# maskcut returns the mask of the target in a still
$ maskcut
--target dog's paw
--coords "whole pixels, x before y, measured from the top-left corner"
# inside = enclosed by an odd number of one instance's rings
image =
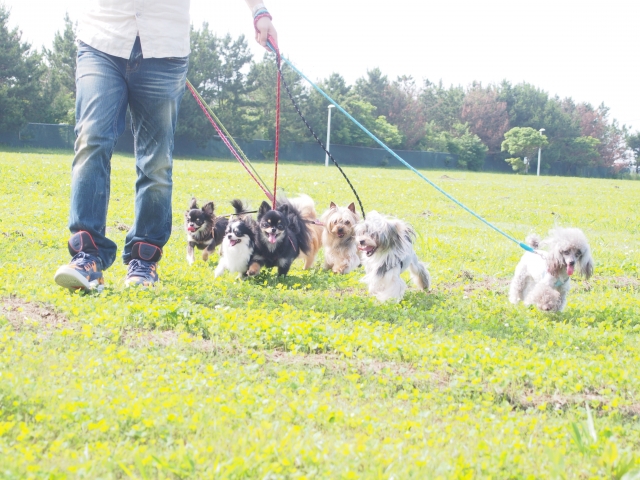
[[[334,265],[334,266],[332,269],[333,273],[338,274],[344,274],[347,267],[343,265],[343,266]]]
[[[247,276],[253,276],[257,275],[260,271],[260,264],[253,262],[255,263],[252,263],[246,273]]]

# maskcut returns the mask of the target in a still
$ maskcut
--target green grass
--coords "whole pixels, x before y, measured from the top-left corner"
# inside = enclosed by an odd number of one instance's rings
[[[340,277],[316,268],[304,272],[299,261],[284,280],[267,271],[242,283],[230,275],[213,280],[217,256],[206,265],[199,257],[190,269],[186,262],[182,218],[191,196],[216,202],[218,213],[230,213],[229,199],[240,197],[256,208],[264,196],[237,162],[176,160],[174,171],[174,231],[159,269],[163,284],[152,290],[124,289],[125,266],[117,263],[105,273],[107,287],[101,295],[71,294],[52,283],[53,272],[69,259],[66,247],[70,168],[70,154],[0,152],[0,478],[633,478],[640,468],[640,299],[640,252],[637,181],[484,174],[459,171],[424,171],[425,175],[459,200],[519,240],[533,231],[543,235],[555,225],[580,227],[589,238],[597,268],[590,281],[575,279],[565,313],[546,314],[507,302],[508,281],[523,250],[465,212],[406,169],[346,168],[368,212],[373,209],[410,221],[420,235],[415,249],[434,277],[431,293],[409,290],[401,304],[381,304],[367,296],[361,270]],[[319,214],[333,201],[344,206],[355,199],[335,167],[281,164],[278,183],[292,196],[303,191],[315,199]],[[118,155],[113,160],[108,233],[121,246],[133,216],[134,161]],[[265,180],[274,178],[271,164],[255,165]]]

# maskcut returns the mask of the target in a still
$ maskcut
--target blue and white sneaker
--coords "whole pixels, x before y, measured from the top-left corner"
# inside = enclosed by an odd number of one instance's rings
[[[157,273],[157,263],[160,259],[162,255],[162,251],[159,247],[149,244],[141,242],[136,242],[132,248],[132,258],[128,264],[128,270],[124,285],[128,287],[133,285],[148,286],[152,286],[159,281],[159,277]]]
[[[69,251],[73,256],[70,263],[59,268],[54,275],[54,281],[60,286],[74,290],[81,289],[87,291],[96,290],[100,292],[104,287],[104,280],[102,272],[102,264],[100,258],[97,256],[98,250],[90,234],[84,231],[80,231],[73,235],[68,242]]]

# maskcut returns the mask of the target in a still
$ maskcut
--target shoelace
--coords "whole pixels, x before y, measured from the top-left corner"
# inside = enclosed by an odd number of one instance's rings
[[[139,277],[149,279],[153,279],[152,271],[153,272],[152,266],[156,263],[137,259],[132,259],[128,265],[128,277]]]
[[[71,263],[76,265],[86,270],[94,261],[98,266],[99,264],[95,257],[91,255],[81,251],[72,257]]]

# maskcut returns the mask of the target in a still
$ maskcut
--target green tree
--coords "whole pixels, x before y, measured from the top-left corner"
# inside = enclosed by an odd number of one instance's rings
[[[545,128],[548,144],[542,159],[544,168],[553,162],[563,162],[575,165],[603,165],[610,164],[622,155],[623,147],[623,132],[614,121],[609,124],[606,118],[606,111],[589,112],[590,107],[577,107],[571,99],[560,100],[557,96],[550,98],[547,93],[529,84],[523,83],[512,87],[508,82],[502,82],[499,95],[507,102],[510,124],[515,127],[530,127],[534,129]],[[597,147],[598,157],[594,159],[591,149],[586,146],[591,141],[577,140],[582,137],[591,137],[600,140]]]
[[[247,117],[249,123],[253,126],[256,138],[275,140],[275,116],[277,85],[277,69],[274,55],[266,53],[261,63],[254,63],[247,78],[253,89],[249,95],[251,102]],[[284,142],[309,140],[312,136],[300,118],[287,93],[284,84],[288,86],[294,100],[306,118],[309,114],[308,100],[309,96],[308,91],[303,85],[301,77],[283,64],[282,69],[283,83],[281,87],[280,114],[280,140]],[[323,125],[311,121],[312,125]]]
[[[639,163],[640,153],[640,131],[637,131],[633,134],[627,133],[625,140],[627,147],[631,152],[632,157],[628,157],[628,161],[627,163],[633,167],[635,167],[636,171]]]
[[[433,122],[432,125],[439,131],[453,132],[455,125],[461,123],[461,114],[464,102],[465,94],[464,90],[461,86],[444,88],[441,80],[437,85],[427,79],[418,97],[423,106],[425,118],[427,122]]]
[[[368,130],[390,147],[394,148],[400,145],[402,137],[395,126],[390,124],[384,116],[380,115],[376,116],[376,107],[360,97],[352,87],[348,86],[343,77],[334,72],[329,78],[319,82],[318,86]],[[338,111],[334,111],[332,115],[331,132],[331,144],[337,144],[373,147],[379,145],[350,120]],[[317,114],[310,117],[312,125],[319,125],[321,140],[326,134],[326,121],[327,109],[329,102],[315,90],[310,93],[309,104],[309,110]]]
[[[218,70],[212,72],[217,91],[216,96],[216,113],[232,135],[244,138],[251,137],[254,128],[246,122],[246,117],[250,103],[248,95],[254,88],[247,80],[246,72],[252,61],[252,56],[246,39],[243,34],[234,41],[229,34],[220,40],[218,48],[221,64]]]
[[[640,157],[640,131],[637,131],[633,134],[627,134],[626,138],[626,142],[627,146],[633,153],[633,155],[636,160]]]
[[[368,70],[366,78],[364,77],[357,79],[354,88],[354,93],[364,100],[370,103],[376,107],[375,116],[389,116],[390,109],[389,100],[389,90],[391,85],[386,76],[384,76],[379,68],[375,68],[372,70]]]
[[[589,136],[585,137],[576,137],[569,146],[571,150],[571,155],[569,155],[565,161],[565,163],[583,166],[596,166],[600,157],[600,155],[597,149],[601,142],[597,139]]]
[[[401,148],[411,150],[416,148],[424,137],[426,133],[425,127],[426,119],[425,108],[419,98],[419,90],[411,76],[400,76],[388,87],[388,101],[389,107],[386,117],[390,123],[398,127],[398,129],[402,136]]]
[[[52,50],[44,49],[44,54],[49,67],[45,80],[46,97],[51,98],[50,111],[50,122],[75,124],[75,96],[76,92],[75,77],[77,52],[76,35],[76,24],[72,22],[67,12],[64,19],[66,29],[61,33],[56,31]]]
[[[487,147],[477,135],[469,131],[468,125],[459,124],[454,127],[458,132],[457,136],[451,136],[447,146],[447,151],[458,156],[457,163],[459,168],[466,169],[474,171],[478,171],[482,168],[488,149]]]
[[[251,138],[254,128],[246,119],[251,105],[248,95],[253,88],[248,84],[245,72],[252,59],[245,37],[241,36],[235,41],[228,35],[220,39],[210,30],[206,22],[200,31],[191,28],[191,51],[189,68],[187,77],[232,136],[242,138]],[[190,139],[202,145],[215,136],[216,132],[193,98],[190,92],[186,91],[179,114],[176,136]]]
[[[41,121],[47,105],[43,96],[42,80],[45,70],[42,60],[42,56],[36,52],[31,51],[31,45],[21,40],[22,33],[16,28],[8,30],[9,11],[0,3],[0,113],[0,131],[16,132],[29,121]]]
[[[191,25],[190,40],[191,53],[189,59],[187,78],[202,97],[214,110],[217,93],[217,86],[212,79],[212,73],[221,68],[221,61],[218,54],[218,38],[209,29],[208,24],[204,23],[201,30],[196,30]],[[187,89],[182,101],[179,113],[176,131],[176,136],[194,141],[199,145],[203,146],[216,135],[215,131],[188,90]]]
[[[517,155],[517,157],[506,159],[507,162],[510,163],[515,171],[521,171],[524,167],[524,162],[518,157],[527,157],[532,158],[537,149],[548,145],[547,137],[539,131],[529,127],[515,127],[504,134],[505,139],[502,144],[501,149],[512,155]]]

